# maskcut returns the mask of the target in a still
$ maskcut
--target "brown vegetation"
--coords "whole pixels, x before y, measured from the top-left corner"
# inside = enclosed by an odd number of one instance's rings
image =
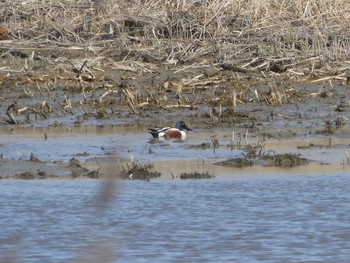
[[[111,0],[79,1],[63,0],[65,1],[38,2],[6,1],[0,3],[1,18],[0,37],[7,40],[0,41],[0,88],[10,88],[14,86],[22,93],[20,97],[33,98],[35,89],[48,96],[35,105],[22,105],[17,112],[15,108],[9,108],[7,123],[18,124],[24,121],[15,115],[26,113],[28,122],[30,114],[45,118],[57,111],[72,113],[78,108],[85,118],[107,119],[116,104],[115,95],[119,97],[118,103],[127,107],[132,114],[141,115],[146,109],[153,112],[171,109],[197,109],[200,104],[216,107],[229,106],[233,108],[227,119],[223,111],[209,113],[213,123],[229,121],[236,124],[237,118],[230,118],[238,104],[255,100],[271,105],[280,105],[291,102],[297,92],[290,84],[296,81],[326,81],[339,80],[345,83],[349,77],[349,35],[350,17],[348,13],[350,3],[338,0],[334,1],[300,0],[291,2],[270,0],[232,1],[115,1]],[[58,98],[52,93],[60,89],[71,92],[79,92],[84,99],[74,100],[67,94]],[[207,92],[204,98],[197,98],[197,91]],[[85,105],[95,110],[87,110]]]
[[[98,64],[113,64],[118,61],[137,60],[148,63],[185,64],[201,63],[206,64],[227,63],[236,65],[245,70],[264,70],[279,73],[287,73],[296,78],[304,75],[304,70],[315,71],[319,74],[327,70],[335,71],[331,65],[348,57],[350,15],[349,17],[350,2],[338,0],[334,1],[300,0],[291,2],[270,0],[230,1],[154,1],[116,1],[112,0],[80,1],[63,0],[65,1],[39,2],[6,1],[0,3],[0,9],[2,14],[0,33],[8,31],[13,39],[10,46],[25,49],[30,47],[72,49],[92,51]],[[331,72],[334,76],[343,73],[344,67],[337,64],[337,72]]]
[[[133,161],[129,167],[128,163],[126,169],[124,168],[122,172],[118,175],[119,178],[124,179],[133,179],[144,180],[148,181],[153,178],[156,178],[161,176],[160,172],[153,170],[152,172],[153,165],[149,164],[141,164],[140,162],[134,161]]]
[[[4,27],[0,25],[0,40],[5,40],[9,38],[8,32],[7,31]]]

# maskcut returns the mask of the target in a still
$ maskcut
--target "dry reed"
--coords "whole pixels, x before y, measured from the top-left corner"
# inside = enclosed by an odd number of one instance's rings
[[[22,44],[26,46],[67,48],[73,46],[87,48],[101,54],[110,48],[124,48],[140,50],[146,50],[170,63],[192,63],[204,59],[211,63],[223,62],[236,63],[258,69],[266,69],[278,72],[284,72],[301,64],[309,66],[313,63],[317,67],[324,67],[329,63],[347,59],[349,55],[350,2],[341,0],[298,0],[294,1],[258,0],[219,1],[211,0],[188,1],[148,0],[121,1],[111,0],[87,1],[62,0],[64,1],[4,1],[0,3],[1,20],[1,32],[6,32],[12,40],[11,44]]]

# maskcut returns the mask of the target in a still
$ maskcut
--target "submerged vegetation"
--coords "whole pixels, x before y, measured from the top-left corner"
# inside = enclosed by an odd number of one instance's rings
[[[232,158],[222,161],[215,163],[218,165],[234,167],[244,167],[251,166],[255,164],[266,166],[287,167],[291,167],[308,164],[311,161],[295,154],[276,154],[274,155],[268,155],[258,156],[246,158],[236,157],[238,158]]]
[[[190,173],[183,173],[180,175],[180,179],[208,179],[216,177],[212,174],[208,172],[202,172],[204,173],[196,172],[192,172]]]

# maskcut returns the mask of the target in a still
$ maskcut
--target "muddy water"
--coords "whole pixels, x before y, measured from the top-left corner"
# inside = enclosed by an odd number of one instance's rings
[[[273,175],[263,174],[259,175],[251,174],[237,176],[233,179],[193,180],[156,180],[149,182],[131,180],[118,183],[116,194],[111,198],[100,198],[107,189],[101,180],[47,180],[41,181],[5,180],[1,181],[0,257],[2,262],[166,262],[342,262],[348,262],[350,251],[348,244],[350,237],[350,193],[350,177],[343,173],[328,174],[324,173],[316,176],[307,176],[300,174],[277,173]]]
[[[0,138],[3,144],[0,150],[4,158],[13,159],[27,159],[32,153],[41,160],[46,161],[65,161],[75,157],[81,160],[85,160],[89,158],[114,153],[125,153],[125,149],[132,146],[130,143],[134,138],[135,133],[140,134],[139,128],[134,126],[128,127],[115,127],[111,126],[105,127],[86,126],[82,127],[76,127],[66,128],[62,127],[40,128],[26,128],[9,131],[2,131]],[[147,137],[144,135],[144,142],[141,141],[141,136],[136,143],[147,143]]]
[[[251,173],[267,174],[276,173],[297,173],[318,174],[324,172],[345,172],[350,169],[345,160],[350,149],[349,144],[349,138],[331,138],[323,136],[304,139],[300,138],[271,138],[262,142],[262,138],[250,133],[246,140],[241,134],[241,147],[231,147],[232,130],[198,130],[191,132],[186,140],[179,141],[175,140],[165,140],[153,141],[146,128],[135,126],[106,126],[100,127],[92,126],[65,128],[61,127],[41,128],[21,128],[8,131],[1,131],[0,138],[1,169],[2,176],[18,174],[22,172],[44,170],[49,174],[64,174],[59,168],[49,169],[73,158],[77,159],[87,166],[106,172],[115,171],[116,165],[134,160],[144,163],[151,162],[162,174],[162,178],[168,179],[173,177],[177,178],[183,172],[191,172],[195,171],[204,172],[208,171],[220,177],[233,177],[238,174]],[[295,153],[312,160],[311,164],[290,169],[271,167],[254,166],[242,169],[236,169],[219,166],[212,164],[218,161],[235,157],[242,157],[245,153],[242,149],[246,144],[255,145],[259,142],[263,144],[263,153]],[[32,154],[42,163],[22,163],[21,161],[30,159]],[[219,146],[214,149],[211,144],[213,139],[218,140]],[[311,142],[315,147],[306,148]]]

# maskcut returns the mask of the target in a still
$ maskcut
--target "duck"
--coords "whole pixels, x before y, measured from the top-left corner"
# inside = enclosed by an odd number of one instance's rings
[[[158,129],[159,128],[149,128],[148,130],[154,138],[158,138],[175,139],[182,139],[186,138],[187,134],[186,132],[189,131],[193,131],[182,121],[178,121],[175,126],[176,127],[166,127]]]

